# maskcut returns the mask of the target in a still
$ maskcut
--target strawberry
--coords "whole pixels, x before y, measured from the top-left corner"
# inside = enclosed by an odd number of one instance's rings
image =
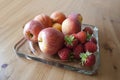
[[[77,39],[77,34],[75,33],[74,33],[70,35],[75,36],[73,37]]]
[[[85,32],[83,31],[81,31],[77,33],[77,37],[78,39],[81,43],[85,43],[87,38],[87,36]]]
[[[86,44],[85,42],[85,51],[88,51],[93,53],[96,52],[97,48],[97,45],[95,43],[91,42],[87,42]]]
[[[88,32],[91,36],[93,34],[93,30],[89,27],[86,27],[82,30],[85,31],[87,34]]]
[[[85,32],[86,32],[87,36],[87,41],[89,41],[92,36],[93,32],[92,28],[88,27],[86,27],[82,30]]]
[[[79,57],[80,53],[84,52],[83,47],[80,43],[79,45],[78,45],[74,48],[73,53],[75,59],[80,59],[80,55]]]
[[[68,60],[70,55],[71,51],[70,49],[65,47],[65,48],[62,49],[58,51],[59,58],[62,60]]]
[[[96,41],[95,37],[90,37],[92,38],[88,41],[94,42],[93,43],[97,44],[97,39]]]
[[[66,35],[65,38],[65,43],[66,47],[67,47],[71,49],[72,49],[77,46],[78,42],[79,42],[78,39],[75,38],[74,35]]]
[[[81,53],[80,56],[82,65],[85,66],[90,67],[94,65],[96,61],[95,55],[93,53],[87,52],[85,53]]]

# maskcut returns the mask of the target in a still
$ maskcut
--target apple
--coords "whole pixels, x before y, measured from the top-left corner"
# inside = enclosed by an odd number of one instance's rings
[[[59,23],[54,23],[52,27],[53,28],[55,28],[56,30],[63,31],[61,29],[62,25]]]
[[[38,36],[39,32],[45,27],[40,23],[36,21],[32,20],[27,23],[26,24],[24,27],[23,33],[25,38],[31,41],[36,42],[38,41]]]
[[[68,18],[64,20],[62,24],[62,30],[63,34],[68,35],[72,34],[77,33],[80,31],[81,31],[81,24],[76,18],[70,19],[72,18]]]
[[[77,19],[81,24],[83,19],[83,18],[80,13],[70,13],[72,14],[68,15],[68,18],[75,19]]]
[[[58,51],[59,50],[63,47],[64,43],[64,34],[61,32],[51,27],[50,28],[46,28],[41,31],[38,36],[38,41],[39,47],[42,53],[46,54],[51,56],[52,55],[56,54]]]
[[[62,12],[56,11],[54,12],[50,15],[50,16],[54,23],[58,23],[62,24],[62,23],[66,18],[66,17]]]
[[[34,19],[35,20],[39,22],[45,26],[45,28],[50,27],[52,27],[52,19],[48,16],[47,15],[42,13],[42,14],[36,16]]]

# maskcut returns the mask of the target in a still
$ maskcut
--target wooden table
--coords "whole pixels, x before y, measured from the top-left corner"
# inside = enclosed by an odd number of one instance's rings
[[[8,65],[5,69],[1,68],[0,75],[0,80],[120,80],[120,1],[118,0],[52,0],[48,1],[42,0],[0,0],[0,67],[4,64],[8,64]],[[41,13],[45,13],[49,16],[53,11],[57,11],[56,10],[63,12],[67,15],[71,13],[72,12],[81,13],[83,17],[83,23],[85,23],[95,25],[99,28],[99,33],[100,51],[100,55],[101,63],[96,75],[90,76],[85,75],[75,72],[70,71],[63,69],[51,66],[38,62],[26,60],[20,58],[14,53],[13,48],[16,42],[20,40],[23,36],[23,28],[22,28],[25,23],[37,15]]]

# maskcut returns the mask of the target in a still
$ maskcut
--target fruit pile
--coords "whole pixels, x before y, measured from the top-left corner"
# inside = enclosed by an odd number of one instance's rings
[[[60,60],[65,61],[72,61],[76,60],[81,62],[83,66],[87,66],[89,67],[94,65],[96,60],[95,53],[97,50],[97,43],[96,39],[93,35],[94,32],[92,28],[88,26],[87,26],[83,28],[81,26],[83,18],[82,17],[79,13],[73,13],[69,15],[66,17],[64,13],[56,11],[49,16],[45,14],[41,14],[37,16],[33,17],[35,18],[33,19],[27,23],[26,24],[24,27],[23,33],[25,38],[30,41],[35,42],[39,44],[39,47],[42,53],[42,54],[46,54],[52,56],[56,55],[58,56]]]

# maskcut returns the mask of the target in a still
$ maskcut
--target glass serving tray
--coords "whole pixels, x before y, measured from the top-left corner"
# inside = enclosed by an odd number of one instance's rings
[[[94,66],[90,67],[87,67],[81,66],[80,61],[63,61],[59,59],[56,55],[52,57],[44,55],[40,50],[38,46],[38,43],[33,43],[29,41],[24,38],[23,38],[16,43],[14,47],[14,50],[15,52],[18,56],[26,59],[38,61],[43,63],[51,65],[62,68],[73,71],[80,73],[87,74],[85,75],[90,75],[95,74],[99,66],[100,62],[100,54],[99,49],[98,34],[98,28],[92,25],[86,24],[82,24],[82,28],[86,27],[87,26],[91,27],[94,31],[93,37],[94,36],[96,38],[97,42],[97,50],[95,54],[96,58],[96,62]]]

